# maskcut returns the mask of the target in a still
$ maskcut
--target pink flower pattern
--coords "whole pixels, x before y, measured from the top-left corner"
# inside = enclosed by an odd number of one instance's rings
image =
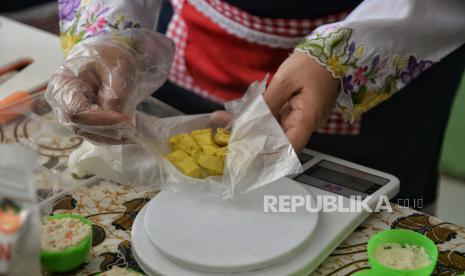
[[[108,21],[106,18],[102,17],[101,17],[94,23],[90,25],[86,28],[86,32],[89,34],[94,34],[101,30],[107,25]]]
[[[338,28],[338,24],[333,24],[305,39],[297,45],[296,49],[305,52],[314,58],[321,64],[325,66],[333,75],[341,78],[343,96],[338,99],[338,107],[347,115],[355,118],[378,103],[385,100],[434,64],[432,60],[425,60],[419,59],[413,55],[405,55],[399,56],[395,55],[382,57],[376,53],[365,54],[365,44],[351,41],[352,29],[348,28]],[[343,75],[333,69],[342,67],[346,68]],[[356,111],[360,113],[354,113],[354,107],[361,107]],[[374,97],[377,93],[380,97]]]
[[[362,85],[366,84],[368,80],[364,74],[368,70],[368,66],[362,66],[357,69],[354,74],[354,78],[353,82],[358,85]]]
[[[66,12],[66,16],[64,15],[60,17],[60,26],[62,38],[66,37],[68,40],[72,39],[72,43],[65,44],[66,49],[64,49],[65,53],[67,52],[80,41],[90,37],[110,33],[115,30],[121,30],[129,28],[140,28],[141,26],[139,22],[127,19],[128,15],[124,13],[117,13],[115,14],[111,12],[112,8],[109,4],[103,4],[99,1],[85,1],[81,2],[81,0],[60,0],[60,12]]]

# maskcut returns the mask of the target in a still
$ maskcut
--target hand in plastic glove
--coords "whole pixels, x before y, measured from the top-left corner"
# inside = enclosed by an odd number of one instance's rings
[[[324,125],[332,111],[339,91],[339,81],[333,78],[331,74],[325,68],[312,58],[303,53],[296,51],[282,63],[267,88],[264,94],[264,98],[270,109],[280,123],[294,149],[299,152],[304,148],[310,137],[311,133]],[[231,115],[223,111],[217,111],[212,114],[212,120],[219,123],[226,124],[231,120]]]
[[[46,96],[47,100],[57,114],[60,122],[79,134],[99,143],[118,144],[127,142],[131,128],[131,121],[137,104],[150,95],[164,83],[172,62],[174,45],[171,40],[162,35],[146,29],[131,29],[117,32],[104,36],[89,38],[75,46],[63,64],[55,73],[50,80]]]
[[[132,54],[124,48],[109,44],[94,45],[88,49],[96,54],[98,58],[88,60],[81,66],[77,72],[71,68],[66,66],[61,67],[55,74],[53,79],[54,85],[58,87],[55,95],[61,99],[60,104],[66,118],[73,123],[77,124],[101,126],[126,123],[130,120],[123,112],[127,103],[127,99],[134,89],[134,82],[135,66]]]
[[[296,51],[282,63],[271,81],[264,94],[264,97],[271,111],[278,119],[295,150],[299,152],[304,148],[310,137],[313,132],[324,125],[329,117],[334,107],[339,89],[339,80],[332,77],[331,73],[314,59],[301,52]]]
[[[134,77],[136,66],[131,52],[117,45],[106,43],[89,46],[88,50],[92,51],[98,58],[89,59],[76,71],[70,66],[62,66],[55,74],[52,81],[56,88],[54,96],[60,106],[65,121],[71,123],[73,131],[95,142],[106,144],[118,144],[126,142],[126,138],[112,138],[108,135],[91,133],[96,131],[83,129],[83,126],[100,126],[129,125],[130,119],[126,114],[128,99],[134,89]]]

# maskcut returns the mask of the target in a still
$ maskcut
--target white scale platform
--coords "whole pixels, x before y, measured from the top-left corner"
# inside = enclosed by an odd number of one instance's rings
[[[133,224],[132,233],[133,248],[136,259],[143,270],[150,275],[229,275],[233,273],[238,276],[247,275],[308,275],[370,214],[365,211],[349,213],[312,213],[303,208],[297,208],[297,212],[265,213],[263,209],[263,195],[309,195],[313,197],[319,195],[360,195],[364,197],[371,195],[368,205],[373,207],[381,194],[392,198],[399,190],[399,181],[394,176],[309,150],[305,150],[302,159],[305,172],[291,179],[283,178],[251,193],[231,200],[223,200],[198,193],[199,194],[165,191],[161,192],[142,209]],[[349,206],[351,198],[344,197],[345,206]]]

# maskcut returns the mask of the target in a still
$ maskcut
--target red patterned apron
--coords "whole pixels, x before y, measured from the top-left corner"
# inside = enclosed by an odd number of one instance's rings
[[[281,19],[257,17],[219,0],[172,0],[174,14],[167,31],[167,36],[173,39],[176,45],[175,59],[169,75],[169,80],[176,85],[216,102],[220,103],[241,97],[250,83],[264,78],[266,74],[273,74],[290,53],[295,46],[300,41],[314,29],[320,25],[341,20],[346,16],[347,12],[316,19]],[[341,114],[333,113],[326,126],[317,132],[329,134],[358,135],[360,126],[358,121],[353,124],[344,121]]]

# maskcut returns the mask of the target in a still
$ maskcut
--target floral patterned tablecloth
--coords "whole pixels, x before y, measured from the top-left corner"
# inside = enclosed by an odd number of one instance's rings
[[[152,198],[157,195],[158,191],[150,187],[134,187],[101,180],[91,185],[78,188],[56,200],[51,207],[51,211],[55,213],[77,213],[88,217],[93,223],[93,246],[89,257],[84,265],[68,275],[91,275],[110,269],[114,266],[127,267],[142,272],[132,254],[130,230],[135,217],[144,205]],[[439,275],[455,275],[462,274],[465,270],[465,228],[441,221],[440,219],[423,214],[408,208],[395,207],[393,213],[383,212],[373,214],[348,237],[320,266],[313,274],[318,275],[347,275],[368,267],[366,249],[367,242],[370,236],[383,229],[396,228],[412,229],[429,237],[436,243],[440,251],[435,273]],[[22,143],[37,151],[40,157],[40,161],[49,172],[58,173],[66,171],[67,160],[70,153],[82,143],[82,138],[66,135],[61,136],[52,131],[42,129],[44,124],[38,124],[32,118],[24,117],[7,125],[0,125],[0,143]],[[47,105],[40,99],[36,107],[36,113],[46,122],[54,120]],[[47,179],[38,175],[38,195],[56,192],[57,187],[47,187]]]

